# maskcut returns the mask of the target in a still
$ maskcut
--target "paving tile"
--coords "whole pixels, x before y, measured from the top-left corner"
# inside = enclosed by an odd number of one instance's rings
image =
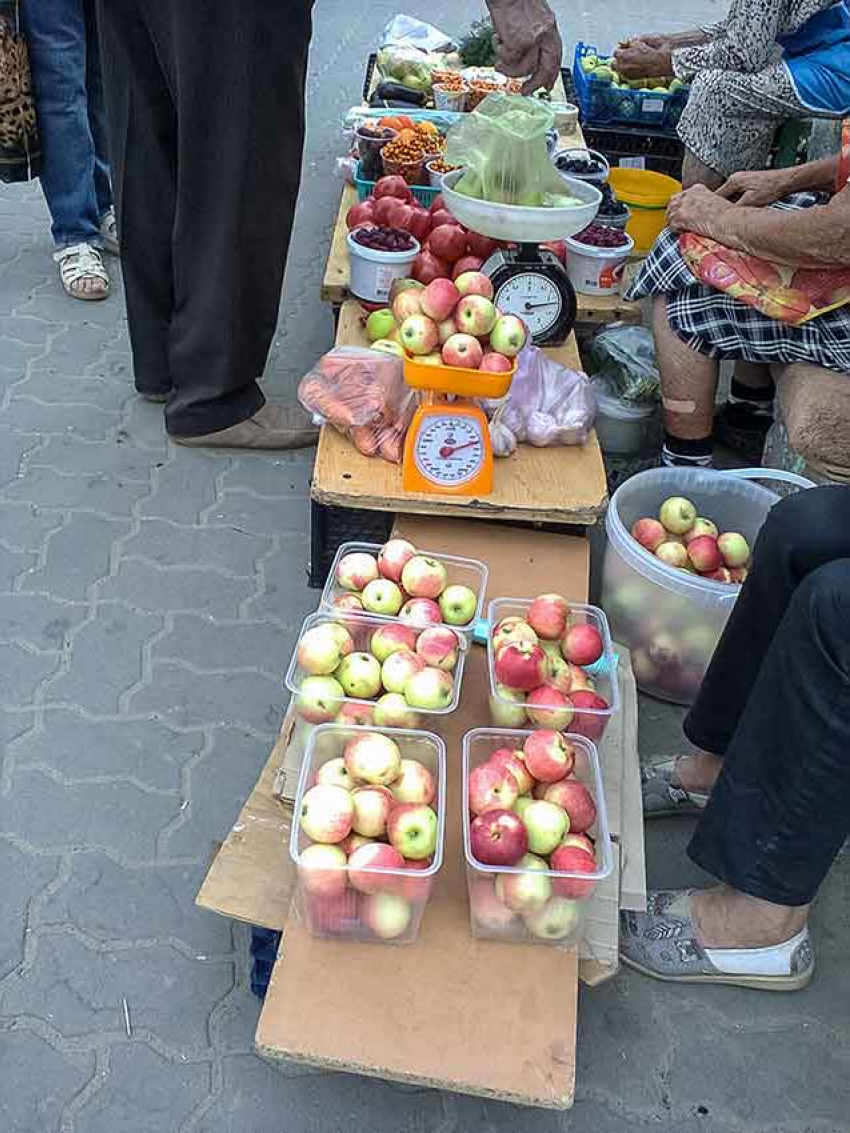
[[[238,575],[254,576],[257,560],[269,550],[269,539],[248,532],[221,525],[204,527],[180,526],[161,520],[152,519],[142,521],[137,535],[125,542],[122,552],[124,559],[141,558],[164,567],[215,568]]]
[[[197,673],[173,663],[159,662],[154,665],[151,682],[134,692],[129,701],[129,709],[135,713],[155,713],[178,727],[211,726],[242,726],[255,729],[272,739],[278,731],[288,696],[283,689],[282,682],[259,673],[207,674],[200,679]]]
[[[34,893],[40,892],[57,875],[58,859],[27,852],[0,836],[0,875],[3,879],[3,915],[0,919],[0,981],[23,961],[23,945],[28,909]],[[2,1104],[0,1100],[0,1114],[2,1114]],[[0,1080],[5,1080],[1,1073]]]
[[[89,587],[108,573],[111,550],[117,540],[131,531],[132,525],[129,519],[108,518],[92,513],[77,513],[70,516],[67,525],[47,538],[44,563],[30,571],[20,586],[24,591],[47,591],[64,599],[81,601],[87,599]]]
[[[129,559],[119,562],[114,574],[102,580],[97,587],[98,597],[105,600],[119,599],[134,607],[152,612],[191,611],[227,618],[237,618],[242,603],[248,601],[255,592],[256,584],[254,577],[225,575],[213,570],[183,568],[167,569],[150,563]]]
[[[63,1110],[68,1102],[83,1089],[94,1073],[96,1059],[90,1054],[64,1054],[33,1033],[24,1030],[8,1031],[0,1030],[0,1080],[5,1084],[0,1096],[0,1126],[4,1133],[60,1133]]]

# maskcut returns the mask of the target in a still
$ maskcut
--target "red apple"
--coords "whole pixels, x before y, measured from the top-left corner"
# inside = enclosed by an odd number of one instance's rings
[[[405,860],[405,872],[403,876],[396,876],[393,881],[391,891],[406,900],[414,904],[424,904],[427,900],[434,882],[434,876],[423,877],[416,875],[430,868],[434,859],[430,857],[419,860]]]
[[[316,785],[308,790],[303,796],[299,818],[300,827],[311,841],[332,844],[341,842],[351,831],[353,819],[353,805],[350,792],[345,788],[334,785]]]
[[[572,626],[567,631],[562,641],[562,651],[566,660],[575,665],[584,666],[593,664],[602,656],[604,647],[602,637],[599,631],[595,626],[586,623]]]
[[[656,551],[660,545],[668,540],[668,533],[660,521],[654,518],[647,517],[639,520],[632,526],[631,535],[639,544],[652,553]]]
[[[439,258],[429,249],[425,249],[418,254],[413,265],[412,274],[414,279],[426,285],[438,278],[450,278],[451,268],[448,262]]]
[[[344,703],[337,714],[335,722],[344,726],[371,726],[374,722],[374,710],[372,706],[366,704]]]
[[[510,372],[513,367],[513,362],[509,358],[494,351],[487,351],[484,355],[479,370],[486,372],[503,373]]]
[[[389,175],[381,178],[376,182],[372,195],[376,201],[384,197],[395,197],[405,202],[410,202],[414,197],[403,177],[395,175]]]
[[[478,270],[461,272],[455,275],[455,283],[459,292],[462,296],[471,295],[478,295],[492,301],[494,296],[494,287],[489,277]],[[465,262],[461,260],[456,267]]]
[[[339,848],[349,857],[358,849],[362,846],[367,845],[374,844],[375,840],[352,832],[339,844]]]
[[[424,291],[410,289],[402,292],[393,300],[392,311],[397,323],[401,324],[409,317],[422,313],[421,302],[421,297]]]
[[[459,332],[479,338],[486,337],[492,329],[498,316],[498,312],[492,301],[481,295],[467,295],[460,299],[455,312],[455,321]]]
[[[607,723],[608,717],[603,715],[592,715],[581,710],[586,709],[608,710],[609,706],[606,700],[590,690],[578,690],[570,693],[570,698],[574,708],[574,716],[569,728],[569,732],[583,736],[597,743],[603,736]]]
[[[415,651],[417,646],[418,636],[417,631],[409,626],[396,623],[388,623],[382,625],[372,633],[369,649],[379,662],[383,663],[394,652],[402,650]]]
[[[461,297],[456,285],[447,279],[436,279],[429,284],[421,294],[421,308],[423,313],[439,323],[447,320],[454,310]]]
[[[655,554],[658,559],[667,565],[679,569],[686,569],[689,564],[688,552],[685,546],[681,543],[668,540],[663,543],[656,549]]]
[[[425,626],[429,624],[438,624],[442,622],[442,613],[437,602],[428,598],[413,598],[406,602],[399,612],[399,618],[412,625]]]
[[[569,727],[574,715],[573,702],[569,697],[550,684],[546,684],[529,693],[525,705],[528,718],[533,727],[562,731]]]
[[[520,794],[519,787],[515,778],[505,767],[490,762],[472,770],[468,777],[468,796],[469,808],[474,815],[495,809],[510,809]]]
[[[473,272],[478,273],[483,265],[483,260],[476,256],[472,255],[464,255],[455,263],[453,271],[453,278],[455,281],[464,275]]]
[[[398,850],[385,843],[374,842],[360,847],[350,856],[348,863],[348,874],[351,885],[360,892],[368,894],[391,891],[396,877],[392,874],[379,871],[404,869],[404,858]]]
[[[299,879],[303,887],[307,892],[329,897],[336,897],[343,893],[347,887],[346,862],[346,854],[339,846],[314,843],[300,852],[298,866]]]
[[[703,573],[702,577],[712,580],[728,584],[735,582],[732,571],[724,565],[710,572]]]
[[[575,691],[582,690],[593,691],[593,684],[583,668],[574,664],[570,664],[571,678],[571,687],[570,696]]]
[[[534,644],[538,644],[538,637],[525,620],[517,616],[511,616],[502,619],[495,627],[492,638],[492,645],[495,656],[502,647],[510,642],[520,642],[525,641]]]
[[[717,545],[723,561],[723,565],[731,569],[744,568],[750,559],[750,549],[745,537],[735,532],[725,532],[718,537]]]
[[[438,333],[441,348],[454,335],[458,332],[453,317],[451,317],[438,324]]]
[[[511,935],[520,925],[519,916],[498,898],[495,891],[494,881],[490,878],[481,876],[474,879],[469,894],[471,912],[476,925],[487,932],[500,935]]]
[[[702,517],[697,517],[692,528],[681,536],[686,547],[694,539],[700,536],[707,535],[711,536],[716,539],[719,537],[719,532],[715,524],[711,521]]]
[[[473,856],[481,863],[487,865],[514,866],[526,852],[528,847],[528,837],[524,823],[514,811],[503,809],[492,809],[476,816],[470,825],[470,843]]]
[[[479,369],[483,356],[482,346],[477,339],[471,335],[462,333],[456,333],[447,340],[442,349],[442,360],[448,366],[470,369]]]
[[[337,572],[337,582],[344,589],[350,591],[362,591],[365,586],[379,576],[377,562],[374,556],[365,552],[353,552],[343,556],[338,565]]]
[[[506,768],[515,778],[521,795],[531,790],[533,786],[533,779],[528,770],[522,757],[522,752],[508,748],[500,748],[490,758],[489,763]]]
[[[356,932],[360,927],[359,906],[359,893],[348,888],[342,895],[335,897],[326,897],[314,894],[305,894],[304,907],[306,922],[309,931],[314,934],[349,935]]]
[[[524,761],[529,772],[538,782],[551,784],[559,781],[572,772],[575,761],[575,750],[573,745],[558,732],[543,729],[535,732],[526,738],[523,747]]]
[[[550,860],[551,869],[560,872],[595,873],[597,868],[595,857],[580,847],[562,844],[553,851]],[[583,880],[579,878],[553,877],[552,882],[554,893],[560,896],[572,899],[577,899],[589,896],[596,884],[594,879]]]
[[[554,640],[560,640],[565,635],[569,605],[566,599],[558,594],[545,594],[534,599],[526,616],[528,623],[541,639]]]
[[[509,688],[528,691],[538,688],[545,681],[549,674],[549,663],[545,653],[539,646],[526,642],[509,642],[498,650],[495,660],[495,671],[497,681]]]
[[[687,554],[691,563],[698,572],[707,574],[716,571],[724,564],[717,540],[708,535],[703,535],[691,540],[687,547]]]
[[[438,625],[425,629],[420,633],[416,642],[416,652],[423,657],[427,665],[446,671],[452,671],[457,664],[459,643],[456,634],[451,630]]]
[[[588,789],[575,778],[565,778],[551,785],[545,793],[545,798],[566,810],[570,820],[570,833],[583,833],[591,827],[596,819],[597,810],[595,802]]]
[[[398,778],[391,784],[389,789],[392,794],[395,803],[409,803],[431,805],[436,795],[436,782],[434,776],[426,766],[418,760],[410,759],[402,759]]]
[[[429,250],[438,257],[453,264],[462,258],[466,252],[467,238],[465,230],[457,225],[442,224],[434,227],[429,237]]]
[[[591,855],[595,859],[595,848],[591,839],[586,834],[581,834],[567,833],[563,838],[560,844],[562,846],[573,846],[578,847]]]
[[[388,788],[376,785],[369,785],[355,788],[351,793],[354,812],[352,828],[355,833],[371,838],[380,838],[385,834],[390,811],[395,803],[395,798]]]

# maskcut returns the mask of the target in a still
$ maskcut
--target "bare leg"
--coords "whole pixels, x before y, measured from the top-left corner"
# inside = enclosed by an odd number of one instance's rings
[[[711,190],[717,190],[725,181],[725,177],[701,161],[691,150],[686,148],[683,163],[683,170],[682,179],[683,189],[687,189],[701,183]]]
[[[703,944],[710,948],[752,948],[769,947],[789,940],[803,929],[807,922],[809,905],[783,906],[741,892],[727,885],[719,886],[691,896],[691,910]]]
[[[690,349],[669,327],[666,311],[666,296],[655,297],[653,305],[653,329],[661,380],[664,427],[668,436],[689,440],[709,440],[712,434],[715,399],[719,375],[719,366],[717,362]]]
[[[713,788],[723,766],[722,757],[706,751],[699,750],[695,753],[678,757],[675,763],[675,769],[684,789],[700,793],[708,793]]]

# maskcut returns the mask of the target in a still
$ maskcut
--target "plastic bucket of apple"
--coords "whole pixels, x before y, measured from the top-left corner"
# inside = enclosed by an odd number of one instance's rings
[[[491,723],[506,728],[542,728],[582,735],[597,743],[602,737],[610,717],[619,709],[619,691],[610,632],[604,612],[595,606],[569,602],[559,594],[544,594],[532,600],[505,598],[490,601],[488,616],[490,631],[488,642]]]
[[[295,694],[296,713],[308,726],[333,722],[384,727],[415,728],[428,716],[445,714],[457,708],[468,646],[466,639],[447,626],[433,625],[423,629],[393,620],[337,610],[316,612],[305,619],[285,677],[286,687]]]
[[[481,561],[453,555],[417,549],[409,540],[395,537],[383,545],[363,542],[348,542],[340,545],[323,591],[320,607],[327,610],[351,610],[395,619],[406,624],[425,628],[431,625],[446,625],[470,639],[476,619],[481,618],[488,577],[488,567]]]
[[[297,908],[312,936],[397,943],[415,941],[436,874],[442,866],[445,817],[445,747],[440,737],[424,731],[368,728],[330,724],[317,727],[310,737],[299,780],[290,839],[290,854],[298,869]]]
[[[563,947],[573,946],[582,939],[585,910],[598,882],[611,873],[613,862],[599,762],[595,745],[585,738],[547,730],[523,731],[481,728],[467,733],[464,739],[464,840],[472,935],[478,938],[546,943]]]

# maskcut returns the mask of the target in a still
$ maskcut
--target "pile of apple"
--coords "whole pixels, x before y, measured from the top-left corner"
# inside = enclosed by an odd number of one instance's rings
[[[709,519],[698,516],[696,506],[685,497],[670,497],[662,503],[658,518],[644,517],[635,522],[631,529],[631,535],[643,548],[669,566],[720,582],[740,585],[746,579],[751,555],[749,546],[744,536],[736,532],[721,533],[715,523]]]
[[[515,316],[502,314],[493,302],[493,285],[488,277],[477,271],[469,271],[459,276],[455,281],[439,278],[424,286],[413,280],[403,281],[399,286],[391,307],[373,312],[366,321],[366,335],[376,349],[393,349],[393,344],[418,357],[419,362],[493,372],[509,372],[513,366],[513,359],[525,345],[527,334],[524,324]]]
[[[547,940],[560,940],[575,934],[582,913],[578,902],[594,891],[594,877],[554,876],[550,873],[595,874],[597,869],[594,845],[587,833],[596,820],[597,808],[591,792],[574,776],[575,748],[568,738],[555,731],[541,730],[525,738],[522,749],[500,748],[483,764],[470,771],[467,786],[469,810],[469,840],[473,857],[483,865],[509,868],[518,871],[476,876],[470,891],[471,908],[477,927],[490,935],[519,935],[523,926],[532,936]]]
[[[529,723],[536,728],[572,731],[596,742],[603,735],[607,716],[591,714],[585,710],[608,710],[608,702],[596,693],[592,679],[584,670],[602,657],[605,646],[599,630],[590,623],[574,619],[567,600],[559,594],[546,594],[533,599],[525,618],[513,616],[503,618],[493,627],[490,641],[496,685],[490,704],[492,722],[502,727],[521,728]]]
[[[327,760],[318,770],[314,783],[302,796],[298,819],[301,830],[311,843],[300,851],[298,867],[309,930],[322,935],[362,936],[367,933],[381,939],[395,939],[407,932],[416,906],[426,903],[432,878],[416,876],[431,865],[437,844],[438,820],[434,806],[437,790],[435,777],[421,761],[403,757],[397,741],[380,732],[363,731],[347,739],[341,756]]]

